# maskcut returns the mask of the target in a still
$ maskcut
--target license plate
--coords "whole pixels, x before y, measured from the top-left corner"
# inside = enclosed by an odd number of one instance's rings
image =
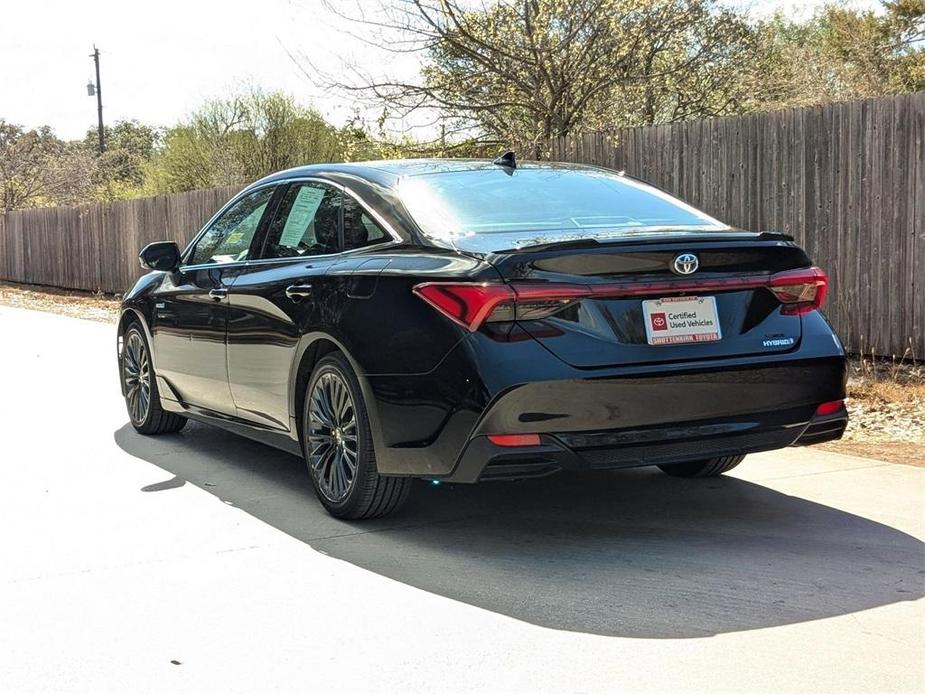
[[[714,297],[676,297],[642,301],[648,344],[658,345],[716,341],[721,339],[721,331]]]

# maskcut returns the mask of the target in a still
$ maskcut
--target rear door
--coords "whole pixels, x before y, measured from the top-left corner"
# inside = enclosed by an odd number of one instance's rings
[[[290,184],[281,196],[277,211],[268,226],[257,258],[239,271],[229,293],[228,334],[228,377],[238,416],[272,429],[290,430],[289,385],[300,336],[313,330],[321,329],[336,321],[339,298],[329,271],[341,249],[342,193],[338,188],[320,181],[298,181]]]
[[[200,237],[178,271],[167,276],[156,295],[153,334],[159,376],[165,379],[183,403],[197,406],[213,412],[232,415],[235,410],[227,380],[227,367],[225,342],[228,312],[227,291],[252,251],[252,243],[265,220],[274,189],[267,186],[243,197],[217,217]]]
[[[493,262],[503,276],[514,284],[541,284],[554,292],[556,286],[587,288],[591,295],[563,302],[551,315],[541,310],[538,319],[517,321],[521,327],[569,365],[583,368],[778,353],[795,349],[801,337],[801,320],[798,314],[788,314],[773,293],[761,285],[773,274],[810,265],[803,251],[788,241],[756,241],[757,235],[746,235],[739,240],[668,240],[650,243],[628,242],[564,250],[527,250],[498,255]]]

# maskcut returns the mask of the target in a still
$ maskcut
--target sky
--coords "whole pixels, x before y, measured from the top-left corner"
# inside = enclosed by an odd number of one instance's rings
[[[48,124],[63,139],[78,139],[96,124],[96,99],[87,95],[86,84],[93,74],[92,45],[100,48],[102,92],[105,122],[132,118],[156,125],[173,125],[206,101],[249,86],[284,91],[313,107],[339,126],[349,118],[357,105],[343,96],[331,93],[309,79],[289,54],[307,54],[318,72],[336,74],[352,63],[409,77],[417,73],[417,59],[412,56],[398,57],[350,36],[355,26],[326,9],[321,0],[157,0],[151,3],[99,0],[5,0],[0,19],[0,118],[30,128]],[[767,15],[777,9],[800,16],[809,13],[824,0],[737,0],[755,15]],[[395,123],[396,129],[421,124]],[[863,4],[876,4],[871,0],[858,0]],[[375,0],[359,0],[374,5]]]

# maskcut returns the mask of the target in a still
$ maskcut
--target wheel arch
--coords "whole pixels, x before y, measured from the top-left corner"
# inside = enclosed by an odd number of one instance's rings
[[[305,391],[315,366],[324,356],[336,351],[344,355],[354,372],[360,385],[367,414],[370,420],[370,427],[376,449],[381,450],[384,445],[379,424],[377,404],[371,387],[362,367],[341,340],[327,332],[312,332],[304,335],[301,339],[294,358],[289,380],[289,406],[292,430],[301,442]]]
[[[141,312],[135,307],[128,306],[123,308],[118,324],[118,335],[121,336],[132,322],[136,322],[140,324],[150,344],[151,334],[147,321]]]

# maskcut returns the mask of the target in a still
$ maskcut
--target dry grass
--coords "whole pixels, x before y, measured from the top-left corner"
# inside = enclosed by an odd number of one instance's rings
[[[0,304],[27,309],[38,310],[109,323],[117,322],[119,313],[119,299],[112,295],[59,289],[55,288],[7,283],[0,282]]]
[[[906,464],[925,465],[925,365],[905,357],[879,360],[869,357],[852,358],[849,365],[848,406],[850,417],[849,426],[843,439],[821,446],[829,450]],[[0,283],[0,304],[46,311],[110,323],[116,322],[120,301],[114,296],[41,287]]]
[[[907,358],[877,359],[870,357],[851,358],[849,366],[848,396],[849,426],[842,440],[823,445],[828,450],[903,463],[925,466],[925,365]]]

